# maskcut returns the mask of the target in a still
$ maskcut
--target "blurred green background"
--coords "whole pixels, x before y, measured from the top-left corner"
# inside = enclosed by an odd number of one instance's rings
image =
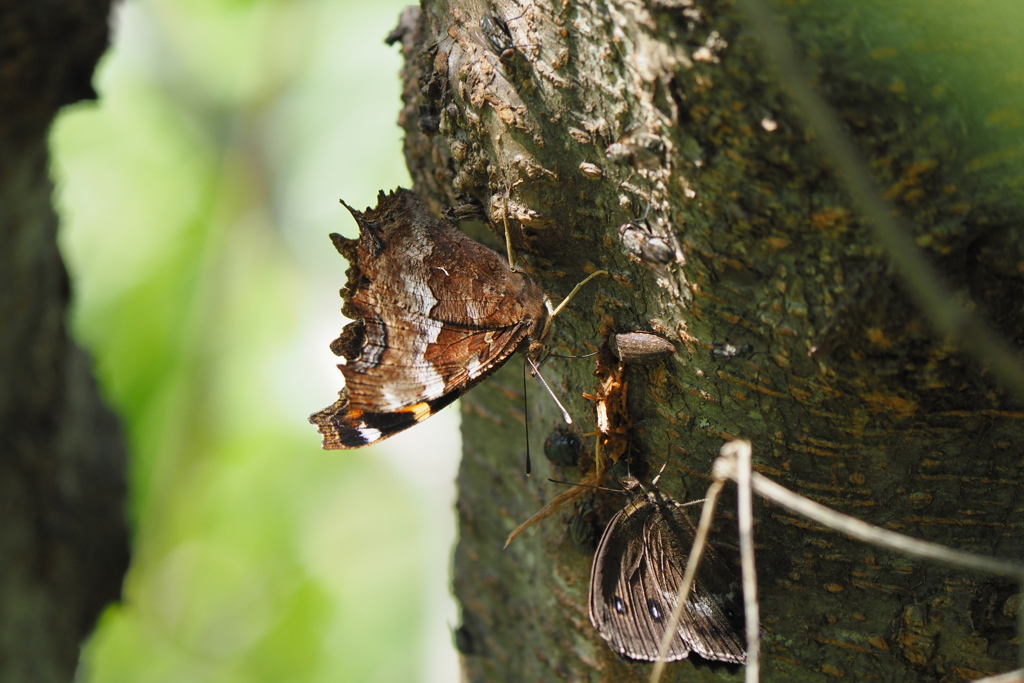
[[[139,0],[121,4],[112,19],[114,43],[94,78],[100,101],[65,110],[52,134],[62,246],[75,286],[74,332],[93,354],[105,397],[122,416],[131,453],[129,515],[133,526],[134,560],[125,585],[124,603],[108,609],[86,647],[80,679],[87,682],[212,681],[452,681],[459,676],[449,628],[458,622],[448,587],[448,564],[455,533],[453,482],[458,459],[457,410],[446,411],[414,431],[366,451],[324,453],[306,415],[335,401],[342,380],[328,346],[343,324],[338,293],[347,266],[327,239],[328,232],[356,233],[339,197],[359,208],[374,204],[377,191],[410,184],[401,155],[399,49],[382,44],[406,2],[361,3],[348,0]]]

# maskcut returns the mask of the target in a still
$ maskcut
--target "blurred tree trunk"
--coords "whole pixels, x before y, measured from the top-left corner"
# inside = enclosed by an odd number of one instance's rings
[[[94,66],[107,45],[109,0],[87,0],[39,4],[10,1],[0,3],[0,272],[3,284],[0,294],[0,559],[0,681],[70,682],[76,669],[80,648],[104,605],[118,598],[128,557],[126,524],[123,512],[125,452],[119,425],[98,395],[87,356],[69,339],[65,320],[70,296],[68,278],[57,248],[57,220],[52,207],[47,136],[51,121],[61,106],[95,97],[90,84]]]
[[[756,469],[792,489],[872,523],[961,549],[1020,558],[1024,520],[1019,500],[1024,414],[990,373],[932,332],[851,204],[731,3],[707,0],[505,3],[426,0],[421,11],[407,11],[395,35],[404,48],[406,154],[416,189],[437,208],[476,200],[500,227],[504,203],[523,266],[556,301],[593,269],[608,269],[612,276],[593,282],[556,322],[548,343],[563,354],[595,349],[609,331],[656,330],[676,343],[678,353],[657,365],[627,367],[632,457],[655,469],[668,460],[662,488],[679,500],[701,497],[713,457],[733,435],[752,440]],[[786,4],[788,27],[817,84],[857,141],[883,192],[914,228],[916,241],[956,290],[1016,346],[1023,336],[1020,135],[1021,90],[1011,77],[1022,61],[998,14],[979,18],[968,4],[936,8],[934,16],[897,3]],[[578,470],[551,465],[541,456],[543,439],[560,421],[549,399],[531,384],[528,406],[534,476],[526,478],[521,367],[515,361],[462,401],[464,449],[459,485],[460,540],[454,556],[454,583],[465,621],[459,637],[468,681],[641,680],[649,667],[620,659],[598,638],[586,614],[591,554],[573,543],[567,530],[573,508],[546,520],[502,551],[508,531],[565,488],[546,479],[578,480]],[[964,680],[1014,667],[1015,587],[1003,581],[936,567],[848,540],[771,506],[759,505],[757,534],[765,680],[819,680],[830,677],[887,680]],[[549,360],[544,368],[585,435],[593,431],[594,360]],[[650,226],[685,257],[685,262],[646,265],[626,256],[616,229],[648,208]],[[513,48],[501,60],[479,21],[492,12],[506,19]],[[685,661],[669,666],[667,680],[708,680],[719,670]],[[595,534],[623,502],[621,496],[597,494]],[[726,359],[713,356],[714,345],[729,342],[750,352]],[[479,226],[475,236],[503,250],[497,229]],[[715,543],[730,545],[729,524],[723,524]]]

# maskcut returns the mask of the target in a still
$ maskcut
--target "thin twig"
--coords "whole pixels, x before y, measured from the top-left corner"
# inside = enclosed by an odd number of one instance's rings
[[[752,487],[758,494],[829,528],[839,531],[859,540],[946,565],[1003,576],[1024,582],[1024,565],[1008,560],[952,549],[937,543],[917,539],[872,525],[834,510],[795,493],[756,472],[751,477]],[[728,474],[729,479],[737,480],[734,464]]]
[[[754,471],[751,476],[751,487],[758,494],[796,513],[804,516],[826,527],[871,544],[944,565],[1006,577],[1024,586],[1024,566],[1018,562],[952,549],[937,543],[917,539],[872,525],[829,508],[793,492]],[[739,482],[739,468],[734,452],[723,447],[721,455],[714,465],[716,476],[722,476]],[[1017,653],[1024,669],[1024,638]],[[1024,631],[1021,614],[1018,614],[1018,634]]]
[[[734,440],[723,445],[720,452],[723,457],[734,459],[737,485],[737,505],[742,578],[746,637],[746,658],[745,683],[759,683],[759,660],[760,624],[753,536],[753,512],[751,482],[751,443],[743,440]],[[719,472],[716,467],[714,474],[716,480],[725,480],[725,473]]]
[[[520,534],[530,527],[548,517],[589,492],[600,484],[603,479],[603,473],[592,473],[571,488],[559,494],[523,523],[519,524],[508,536],[502,549],[507,548]]]

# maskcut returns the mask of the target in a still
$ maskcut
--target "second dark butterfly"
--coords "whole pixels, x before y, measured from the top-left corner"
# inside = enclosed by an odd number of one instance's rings
[[[614,651],[630,659],[656,662],[660,644],[676,602],[694,536],[694,527],[678,502],[662,495],[656,488],[645,492],[634,477],[626,477],[623,482],[631,501],[612,517],[599,542],[592,566],[589,597],[589,613],[593,625]],[[692,652],[707,660],[741,664],[746,660],[742,636],[742,613],[738,584],[732,580],[734,573],[707,547],[666,657],[666,662],[686,658]]]

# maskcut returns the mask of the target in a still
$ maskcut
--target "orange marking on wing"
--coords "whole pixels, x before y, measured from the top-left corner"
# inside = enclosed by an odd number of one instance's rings
[[[431,410],[429,404],[426,402],[420,402],[401,409],[396,412],[405,412],[412,413],[414,418],[417,422],[421,422],[431,415]]]

